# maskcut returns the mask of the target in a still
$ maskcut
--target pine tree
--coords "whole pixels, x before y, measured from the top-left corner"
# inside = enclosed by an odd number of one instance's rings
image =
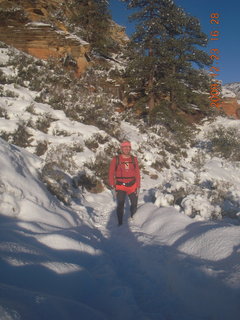
[[[201,68],[211,64],[209,56],[201,48],[207,45],[207,36],[202,32],[198,19],[191,16],[184,12],[184,10],[176,6],[172,0],[122,0],[128,4],[128,8],[135,9],[135,13],[130,16],[130,20],[136,22],[136,30],[131,39],[130,61],[126,75],[131,89],[141,96],[143,104],[146,104],[148,109],[152,110],[157,105],[161,99],[165,98],[169,100],[171,107],[182,106],[191,100],[190,96],[193,90],[203,90],[206,86],[208,82],[202,71],[196,69],[192,66],[194,64]]]
[[[110,15],[108,7],[108,1],[104,0],[74,0],[73,4],[75,11],[75,17],[74,22],[79,24],[84,30],[84,39],[92,45],[93,49],[99,53],[103,54],[107,54],[109,49],[112,44],[110,36]]]

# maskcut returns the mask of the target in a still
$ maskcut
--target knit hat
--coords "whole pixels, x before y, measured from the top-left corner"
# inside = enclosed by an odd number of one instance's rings
[[[130,147],[131,149],[131,143],[128,141],[123,141],[120,146],[122,147],[120,148],[126,147]]]

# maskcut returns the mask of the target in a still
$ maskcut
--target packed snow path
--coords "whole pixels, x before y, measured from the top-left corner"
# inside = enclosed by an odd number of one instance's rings
[[[238,301],[240,294],[240,266],[239,254],[240,250],[239,239],[239,227],[211,222],[194,222],[189,218],[180,214],[172,208],[159,209],[151,203],[141,205],[133,221],[126,214],[124,226],[118,227],[115,212],[111,212],[107,226],[108,232],[106,233],[107,243],[104,250],[112,257],[112,262],[119,278],[127,288],[121,292],[130,292],[143,314],[143,319],[238,319],[240,309]],[[104,216],[101,220],[105,225]],[[239,245],[234,246],[235,242]]]
[[[240,241],[240,227],[226,222],[197,222],[181,214],[173,208],[158,208],[148,201],[149,197],[147,189],[141,195],[138,211],[131,222],[126,212],[123,226],[118,227],[114,210],[115,206],[109,191],[96,195],[86,194],[83,203],[68,208],[64,206],[52,196],[38,178],[37,159],[32,155],[6,143],[0,141],[1,190],[0,197],[0,320],[70,320],[123,320],[227,320],[238,320],[240,312],[240,265],[239,261]]]

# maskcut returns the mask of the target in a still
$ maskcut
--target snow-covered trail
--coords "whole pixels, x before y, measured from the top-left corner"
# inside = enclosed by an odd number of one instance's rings
[[[173,208],[159,209],[149,203],[141,205],[133,221],[129,221],[126,214],[123,227],[117,226],[113,203],[105,194],[105,204],[96,197],[98,205],[94,209],[90,201],[86,207],[86,212],[82,211],[79,225],[58,227],[50,224],[1,217],[0,237],[1,245],[0,304],[14,309],[19,316],[2,319],[19,319],[30,320],[41,319],[46,311],[46,319],[52,320],[54,311],[58,319],[77,319],[80,313],[82,319],[131,320],[138,318],[144,320],[185,320],[196,319],[237,320],[239,315],[240,282],[239,277],[239,247],[224,259],[213,261],[184,253],[179,247],[187,239],[193,248],[197,246],[192,237],[191,226],[196,225],[190,219],[175,212]],[[173,216],[179,229],[177,238],[176,233],[162,230],[162,234],[156,231],[157,227],[161,226],[167,215],[171,225]],[[196,231],[202,229],[202,234],[228,227],[210,223],[197,223]],[[235,275],[235,288],[227,283],[228,277]],[[190,232],[182,232],[186,226]],[[170,238],[175,240],[170,244]],[[17,304],[21,305],[20,311]]]
[[[123,286],[118,290],[118,294],[125,296],[130,293],[144,317],[148,319],[182,319],[186,320],[194,319],[233,319],[237,319],[240,311],[239,302],[240,295],[239,258],[239,246],[234,248],[230,256],[223,257],[224,252],[228,251],[227,244],[218,252],[219,256],[215,261],[207,258],[203,259],[193,252],[198,252],[199,248],[205,249],[197,238],[198,234],[202,237],[209,232],[213,234],[222,228],[223,230],[232,228],[225,224],[194,222],[189,218],[176,213],[173,208],[163,209],[157,209],[154,205],[150,204],[141,205],[133,221],[125,214],[123,226],[118,227],[114,207],[108,212],[103,213],[103,208],[99,207],[101,214],[94,217],[99,218],[103,225],[98,223],[98,227],[104,235],[104,251],[111,259],[114,269]],[[178,226],[178,237],[173,233],[163,232],[162,236],[153,230],[161,225],[161,220],[165,220],[167,215],[173,216]],[[150,221],[154,211],[158,211],[158,218],[150,228],[153,232],[148,231],[143,222]],[[206,245],[209,249],[218,250],[211,242],[219,240],[214,236],[206,240]],[[185,253],[185,251],[192,250],[192,254]],[[184,232],[185,226],[190,231]],[[196,233],[194,237],[192,228]],[[183,247],[182,251],[177,247]],[[169,223],[173,222],[170,217]]]
[[[217,319],[237,319],[237,314],[239,314],[239,293],[235,295],[234,289],[228,288],[221,281],[218,277],[212,277],[206,274],[204,269],[215,270],[222,271],[210,263],[196,259],[180,252],[174,248],[163,244],[150,235],[142,232],[131,231],[131,228],[126,228],[113,237],[112,236],[109,250],[119,276],[131,289],[138,305],[147,317],[149,319],[207,319],[214,316]]]

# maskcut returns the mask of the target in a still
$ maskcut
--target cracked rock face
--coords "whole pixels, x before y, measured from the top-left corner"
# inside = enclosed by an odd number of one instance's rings
[[[65,23],[71,16],[71,11],[67,6],[63,0],[42,0],[38,1],[28,0],[0,0],[0,41],[12,46],[33,56],[42,59],[57,58],[71,61],[71,65],[78,76],[85,71],[89,63],[88,58],[88,53],[90,50],[90,44],[84,41],[80,38],[70,33]]]

